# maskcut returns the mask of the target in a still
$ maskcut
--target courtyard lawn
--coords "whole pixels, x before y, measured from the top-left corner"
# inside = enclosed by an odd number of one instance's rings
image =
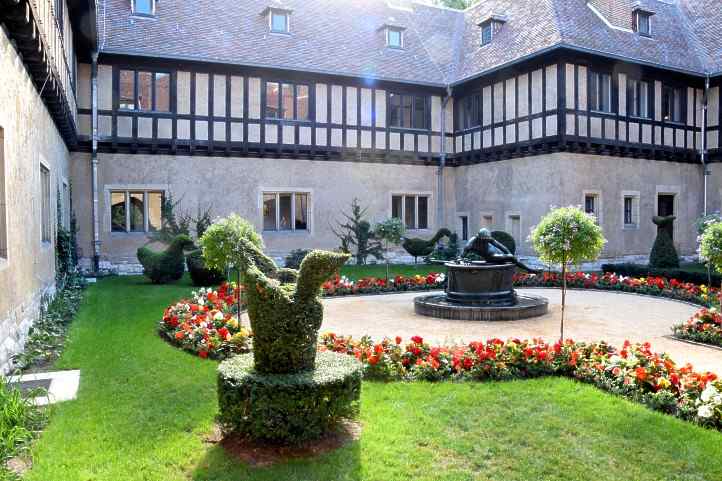
[[[446,272],[446,267],[442,265],[418,263],[420,264],[391,264],[389,267],[389,276],[392,277],[399,275],[407,276],[420,275],[424,276],[433,272]],[[371,264],[369,265],[347,265],[342,268],[340,274],[347,277],[352,280],[368,277],[385,278],[386,274],[386,268],[385,264]]]
[[[140,277],[110,278],[91,286],[70,334],[66,350],[56,367],[82,369],[78,400],[54,406],[49,425],[34,448],[34,467],[25,478],[32,481],[158,481],[181,480],[214,481],[257,480],[588,480],[722,480],[722,434],[688,424],[567,379],[551,378],[523,381],[487,383],[364,383],[361,414],[363,429],[361,440],[315,459],[298,460],[268,468],[251,468],[229,459],[219,447],[205,441],[216,413],[215,362],[199,359],[165,344],[156,333],[157,322],[167,304],[190,292],[190,285],[153,286]]]

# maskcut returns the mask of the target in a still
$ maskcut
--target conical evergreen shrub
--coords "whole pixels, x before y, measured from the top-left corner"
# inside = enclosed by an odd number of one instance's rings
[[[650,254],[649,263],[649,268],[679,268],[679,258],[670,235],[664,227],[672,224],[675,218],[674,216],[661,217],[655,216],[652,221],[659,227],[657,236],[654,243]]]

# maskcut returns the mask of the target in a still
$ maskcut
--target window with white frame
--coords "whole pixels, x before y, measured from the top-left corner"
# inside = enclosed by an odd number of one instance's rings
[[[639,195],[632,193],[625,193],[623,196],[623,226],[626,228],[637,228],[639,224]]]
[[[592,72],[590,76],[590,87],[589,98],[591,110],[607,113],[612,113],[612,89],[611,74]]]
[[[5,187],[5,171],[6,173],[4,154],[4,131],[2,127],[0,127],[0,259],[7,259],[8,255],[7,236],[7,211]]]
[[[111,232],[132,232],[145,233],[159,231],[162,225],[162,212],[164,197],[163,191],[145,190],[137,190],[110,190],[110,199]]]
[[[271,32],[276,33],[282,33],[286,34],[290,32],[290,12],[287,10],[279,9],[275,9],[271,8],[268,13],[269,17],[269,27]]]
[[[263,231],[309,231],[309,200],[310,194],[307,192],[263,192]]]
[[[392,195],[392,217],[402,220],[404,222],[406,229],[412,230],[429,229],[429,195],[401,194],[397,195]]]
[[[156,0],[131,0],[132,8],[132,13],[136,15],[140,15],[151,16],[155,15],[155,6]]]
[[[598,222],[600,221],[601,205],[601,197],[599,192],[592,191],[584,192],[584,212],[588,214],[592,215],[596,218]]]
[[[52,233],[52,224],[51,189],[50,172],[48,168],[41,164],[40,167],[41,194],[41,238],[43,242],[51,243]]]

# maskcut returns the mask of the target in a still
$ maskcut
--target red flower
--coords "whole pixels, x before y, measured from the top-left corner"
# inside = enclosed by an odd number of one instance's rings
[[[380,359],[379,356],[375,355],[373,355],[368,358],[368,359],[369,364],[372,366],[376,365]]]
[[[218,330],[218,333],[221,339],[224,340],[229,336],[229,332],[227,328],[223,327]]]
[[[411,339],[411,341],[417,344],[422,344],[423,342],[423,338],[419,336],[413,336]]]
[[[208,356],[208,351],[203,350],[198,352],[200,358],[206,359]]]
[[[396,336],[395,341],[397,345],[400,345],[402,341],[402,338],[400,336]]]
[[[645,368],[641,367],[637,367],[635,370],[637,380],[640,381],[644,381],[647,377],[647,372]]]

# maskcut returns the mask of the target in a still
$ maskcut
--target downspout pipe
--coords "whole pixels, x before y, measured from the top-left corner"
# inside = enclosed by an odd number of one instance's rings
[[[447,152],[446,151],[446,110],[452,94],[451,86],[446,88],[446,95],[442,100],[441,106],[440,131],[441,140],[440,141],[440,149],[439,162],[437,170],[437,190],[438,194],[437,213],[438,224],[439,228],[446,227],[445,204],[445,188],[444,169],[446,165]]]
[[[708,108],[710,81],[709,73],[705,78],[705,86],[702,110],[702,117],[701,136],[702,136],[700,157],[703,168],[703,215],[708,215],[708,178],[711,173],[707,167],[707,138],[706,129],[708,118]]]
[[[93,244],[93,270],[95,273],[99,272],[100,246],[99,223],[98,209],[99,205],[98,192],[98,158],[97,154],[98,148],[98,104],[97,81],[98,66],[97,62],[98,58],[98,51],[92,53],[91,78],[91,95],[92,117],[92,140],[91,163],[91,169],[92,183],[91,187],[92,203],[92,222]]]

